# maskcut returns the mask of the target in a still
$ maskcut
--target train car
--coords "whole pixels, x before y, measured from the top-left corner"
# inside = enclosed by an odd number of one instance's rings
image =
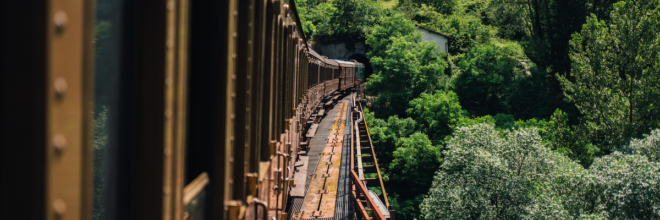
[[[5,17],[0,35],[4,41],[3,53],[12,56],[0,56],[0,85],[5,89],[0,94],[0,141],[0,160],[4,164],[1,175],[13,181],[0,181],[2,193],[3,215],[6,219],[49,219],[68,220],[91,219],[238,219],[285,220],[291,181],[304,142],[305,122],[315,115],[319,105],[364,81],[363,64],[332,60],[318,54],[311,48],[303,31],[294,0],[227,0],[215,1],[193,0],[143,1],[85,0],[44,0],[35,6],[32,1],[8,1]]]
[[[354,86],[354,79],[355,64],[354,62],[339,60],[333,60],[340,64],[340,68],[339,87],[341,91],[346,91]]]
[[[365,82],[365,68],[364,64],[354,61],[356,63],[355,66],[356,83],[355,84],[356,86],[362,83],[363,82]]]

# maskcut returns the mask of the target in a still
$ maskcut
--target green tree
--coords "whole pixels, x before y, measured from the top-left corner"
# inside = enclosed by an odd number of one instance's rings
[[[413,33],[416,28],[412,21],[408,20],[402,15],[404,14],[396,13],[392,15],[384,18],[380,24],[374,27],[372,31],[366,37],[366,42],[372,49],[368,54],[370,58],[377,57],[384,58],[387,54],[388,46],[390,46],[393,40],[402,36],[408,35]]]
[[[419,22],[421,26],[446,34],[453,38],[449,41],[448,49],[450,54],[463,54],[467,53],[475,46],[481,44],[486,44],[494,37],[497,32],[495,28],[483,24],[479,16],[477,15],[462,13],[456,13],[452,15],[444,15],[435,13],[423,6],[414,18]]]
[[[433,94],[423,93],[420,97],[415,99],[410,102],[410,108],[406,111],[415,121],[419,122],[426,134],[437,144],[447,136],[453,132],[453,127],[463,118],[465,113],[460,104],[457,95],[451,91],[437,91]]]
[[[580,34],[574,34],[571,43],[572,75],[573,79],[558,75],[565,92],[566,100],[575,104],[582,115],[582,122],[590,134],[591,140],[601,146],[606,154],[623,145],[633,138],[639,137],[660,125],[660,70],[660,35],[657,34],[660,29],[660,2],[653,0],[644,1],[623,1],[615,5],[610,17],[610,22],[603,21],[594,16],[589,17]]]
[[[399,7],[404,6],[422,7],[421,6],[422,4],[433,7],[436,10],[441,13],[447,14],[451,14],[455,11],[458,1],[456,0],[399,0]]]
[[[571,71],[571,62],[568,55],[569,41],[573,33],[580,31],[586,16],[592,13],[596,13],[600,16],[606,14],[616,0],[491,0],[485,14],[486,23],[496,25],[501,30],[500,36],[515,40],[520,40],[525,46],[527,54],[542,70],[551,70],[548,72],[557,72],[563,75]]]
[[[656,162],[660,162],[660,129],[654,129],[651,133],[647,135],[642,139],[635,139],[631,140],[630,144],[623,148],[623,151],[627,152],[631,154],[636,154],[645,156],[651,161]]]
[[[607,217],[611,219],[660,219],[660,174],[660,163],[650,161],[647,157],[640,155],[630,155],[619,152],[615,152],[607,156],[596,159],[591,168],[591,172],[596,176],[594,183],[595,187],[594,191],[598,192],[596,203],[597,211],[603,213]]]
[[[420,194],[412,198],[402,198],[398,193],[394,192],[390,193],[388,190],[390,204],[395,211],[395,215],[396,219],[409,220],[414,220],[422,218],[419,206],[422,202],[425,196],[424,194]]]
[[[433,175],[428,175],[435,172],[442,162],[441,155],[441,147],[434,146],[426,135],[422,133],[414,133],[408,137],[400,138],[396,143],[397,148],[394,152],[394,160],[389,166],[388,174],[390,177],[387,183],[391,188],[397,194],[396,199],[398,208],[407,211],[403,216],[397,216],[397,218],[403,217],[403,219],[413,219],[418,217],[420,212],[419,208],[423,195],[427,193],[433,180]]]
[[[102,110],[95,115],[93,123],[94,127],[93,155],[94,163],[93,172],[93,193],[94,197],[93,202],[93,219],[98,220],[103,219],[107,219],[107,209],[106,205],[108,180],[108,158],[109,152],[108,150],[109,134],[108,115],[109,109],[105,106],[100,106]]]
[[[444,59],[445,53],[441,52],[437,49],[436,45],[430,42],[421,42],[421,34],[416,33],[409,35],[401,36],[397,38],[393,38],[393,42],[388,47],[385,57],[372,57],[371,61],[373,65],[378,66],[378,71],[369,78],[367,82],[366,89],[367,94],[378,96],[372,108],[376,111],[378,117],[394,115],[404,116],[407,106],[402,103],[407,103],[424,92],[430,92],[441,89],[447,88],[448,76],[444,75],[444,71],[447,67],[447,63]]]
[[[462,72],[454,80],[454,90],[458,95],[462,106],[472,115],[478,116],[491,115],[509,111],[509,107],[506,101],[507,97],[510,93],[509,88],[515,75],[524,74],[525,70],[522,64],[516,57],[516,52],[520,47],[493,44],[476,46],[460,61],[458,65]]]
[[[551,149],[563,154],[576,161],[586,168],[590,166],[600,150],[599,148],[591,144],[587,138],[585,138],[585,132],[583,128],[579,126],[570,126],[568,123],[568,117],[566,113],[558,109],[557,109],[551,118],[546,129],[547,138]]]
[[[428,196],[420,206],[425,219],[564,219],[578,217],[591,207],[586,198],[590,197],[588,172],[579,165],[560,154],[550,151],[543,143],[535,128],[525,128],[508,131],[498,131],[493,125],[481,124],[457,129],[447,144],[444,161],[436,175]]]
[[[397,116],[392,116],[385,120],[375,118],[373,113],[365,112],[365,117],[367,120],[368,125],[373,144],[376,146],[375,151],[378,158],[379,165],[386,170],[394,159],[394,152],[397,148],[397,140],[410,136],[417,131],[417,124],[413,119],[409,118],[401,119]]]
[[[441,155],[441,147],[437,147],[433,145],[427,135],[418,132],[407,137],[401,138],[396,143],[397,149],[393,152],[394,159],[389,166],[389,172],[392,174],[390,178],[390,183],[400,186],[397,191],[402,195],[414,195],[426,193],[433,179],[432,175],[427,174],[434,173],[442,162]]]
[[[363,0],[359,1],[351,0],[334,0],[329,2],[335,10],[330,14],[324,14],[327,18],[323,23],[319,23],[316,28],[317,32],[314,37],[318,42],[326,42],[336,40],[360,40],[365,39],[366,35],[370,30],[374,26],[380,21],[381,11],[377,4],[369,0]]]
[[[306,37],[310,38],[314,38],[319,35],[318,30],[322,25],[330,22],[331,15],[335,13],[337,9],[332,4],[327,2],[323,3],[314,4],[309,0],[306,2],[302,2],[299,11],[300,18],[303,25],[303,30],[305,31]]]

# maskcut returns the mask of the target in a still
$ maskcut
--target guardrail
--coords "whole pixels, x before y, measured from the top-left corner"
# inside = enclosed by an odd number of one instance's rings
[[[362,219],[369,220],[375,219],[378,220],[394,220],[394,213],[391,209],[380,171],[372,141],[369,133],[369,129],[362,111],[363,111],[362,105],[358,104],[356,107],[358,111],[352,113],[358,113],[357,117],[363,119],[359,124],[357,120],[350,124],[352,128],[351,131],[351,177],[353,181],[352,192],[353,198],[358,207],[357,206],[356,214],[361,215]],[[357,163],[361,163],[361,160],[355,160],[356,156],[361,158],[363,155],[356,155],[356,151],[363,146],[360,144],[355,144],[356,141],[360,141],[360,136],[362,132],[367,132],[366,137],[368,140],[368,146],[371,151],[371,158],[373,159],[379,185],[382,192],[382,198],[384,201],[384,205],[377,194],[368,189],[366,180],[355,171],[363,166]],[[365,130],[361,132],[359,127],[363,122]],[[367,147],[365,142],[363,147]],[[353,116],[352,120],[356,120]],[[366,206],[362,203],[366,203]]]
[[[365,219],[373,219],[366,213],[366,209],[363,206],[360,197],[366,198],[367,204],[372,213],[373,217],[377,220],[387,220],[383,214],[377,206],[375,202],[369,195],[366,187],[359,178],[355,171],[351,170],[351,176],[353,180],[355,186],[353,192],[353,197],[360,208],[362,214]]]

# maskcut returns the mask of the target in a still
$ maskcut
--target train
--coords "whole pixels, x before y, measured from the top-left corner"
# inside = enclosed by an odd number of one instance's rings
[[[39,1],[5,1],[0,4],[6,19],[2,19],[0,69],[0,175],[0,198],[3,218],[65,220],[94,219],[165,219],[169,220],[212,219],[236,220],[240,219],[287,220],[286,206],[294,163],[306,140],[303,135],[308,127],[307,123],[320,109],[337,102],[337,97],[349,94],[365,82],[365,64],[352,60],[332,60],[312,50],[302,27],[295,0],[142,0],[138,1],[116,0],[43,0]]]

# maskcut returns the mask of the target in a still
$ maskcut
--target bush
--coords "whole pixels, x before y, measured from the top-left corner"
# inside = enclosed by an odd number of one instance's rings
[[[410,102],[410,107],[407,112],[414,120],[420,123],[423,131],[425,131],[436,144],[446,136],[451,134],[453,130],[453,125],[457,124],[464,116],[465,113],[462,108],[455,93],[451,91],[447,92],[441,91],[437,91],[432,94],[424,93],[418,98],[415,99]]]

